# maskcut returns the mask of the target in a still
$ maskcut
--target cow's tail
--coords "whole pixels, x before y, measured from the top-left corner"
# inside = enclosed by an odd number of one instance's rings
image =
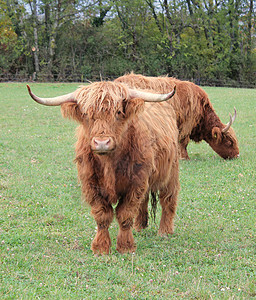
[[[150,196],[151,200],[151,216],[153,219],[154,223],[156,223],[155,221],[156,217],[157,203],[157,197],[158,199],[157,195],[158,197],[157,193],[151,191],[151,198]]]

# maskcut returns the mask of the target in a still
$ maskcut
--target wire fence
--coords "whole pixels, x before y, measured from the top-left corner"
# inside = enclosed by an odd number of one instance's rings
[[[0,82],[72,82],[85,83],[106,80],[113,80],[120,76],[124,74],[118,74],[115,76],[112,74],[105,74],[97,73],[88,75],[82,74],[73,73],[67,74],[53,74],[49,75],[49,74],[40,73],[38,76],[34,73],[31,74],[22,72],[24,73],[17,73],[13,74],[9,73],[0,73]],[[188,80],[193,82],[198,85],[205,86],[227,87],[246,88],[256,88],[256,73],[254,81],[237,81],[229,79],[224,81],[225,80],[216,80],[218,79],[211,80],[187,78],[178,78],[184,80]]]

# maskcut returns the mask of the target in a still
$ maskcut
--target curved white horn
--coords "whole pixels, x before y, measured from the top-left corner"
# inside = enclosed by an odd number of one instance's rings
[[[176,85],[171,93],[165,94],[158,94],[146,92],[141,91],[133,89],[129,89],[130,97],[133,98],[140,98],[144,100],[146,102],[160,102],[165,101],[169,99],[174,96],[174,95],[176,91]]]
[[[51,98],[41,98],[32,93],[31,89],[30,89],[29,85],[27,85],[28,91],[32,99],[36,101],[37,103],[48,106],[58,106],[66,102],[76,102],[74,94],[74,92],[72,93]]]
[[[222,133],[226,133],[234,122],[236,118],[237,112],[235,106],[234,109],[234,113],[233,118],[231,114],[229,114],[230,116],[230,120],[226,126],[224,126],[226,127],[222,129]]]

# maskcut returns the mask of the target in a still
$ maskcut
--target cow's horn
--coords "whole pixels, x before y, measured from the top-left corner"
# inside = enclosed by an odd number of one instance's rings
[[[230,115],[230,119],[229,123],[225,126],[226,127],[222,129],[222,133],[226,133],[234,122],[236,118],[237,113],[235,107],[234,108],[234,113],[233,118],[231,114],[228,115]]]
[[[129,89],[131,99],[132,98],[140,98],[144,100],[146,102],[160,102],[165,101],[169,99],[174,96],[174,95],[176,91],[176,85],[171,93],[165,94],[158,94],[146,92],[141,91],[133,89]]]
[[[74,95],[74,92],[72,93],[51,98],[41,98],[32,93],[31,89],[30,89],[29,85],[27,85],[28,91],[32,99],[39,103],[43,105],[50,106],[57,106],[62,104],[66,102],[76,102]]]

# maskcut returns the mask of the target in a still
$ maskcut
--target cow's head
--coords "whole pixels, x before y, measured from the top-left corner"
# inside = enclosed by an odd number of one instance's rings
[[[130,89],[122,83],[104,82],[96,82],[80,88],[73,93],[52,98],[40,98],[33,94],[28,85],[28,90],[31,97],[38,103],[49,106],[53,106],[62,105],[62,112],[64,117],[68,117],[74,119],[83,125],[85,133],[90,144],[91,150],[95,153],[100,155],[104,154],[108,154],[115,150],[119,143],[130,121],[135,116],[144,109],[144,102],[160,102],[170,99],[175,93],[175,88],[170,94],[157,94],[139,91],[140,90]]]
[[[226,159],[230,159],[237,158],[239,155],[239,151],[238,142],[234,131],[231,127],[231,126],[235,120],[236,116],[236,108],[235,111],[234,116],[230,115],[230,119],[229,123],[225,126],[226,125],[221,125],[221,127],[213,127],[211,131],[210,135],[206,140],[216,153],[218,153],[222,158]]]

